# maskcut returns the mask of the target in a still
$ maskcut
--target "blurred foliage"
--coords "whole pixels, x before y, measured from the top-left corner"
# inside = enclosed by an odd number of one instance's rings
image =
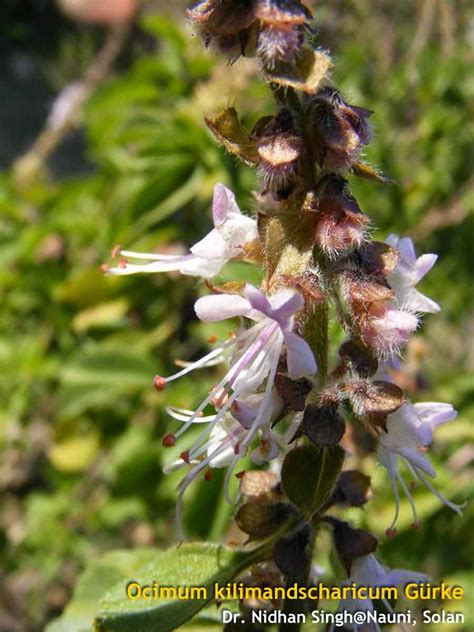
[[[115,279],[103,278],[99,268],[116,242],[135,250],[178,248],[197,241],[210,227],[209,203],[214,184],[221,181],[235,190],[242,208],[251,211],[254,174],[216,146],[204,126],[203,116],[235,102],[249,127],[273,106],[251,63],[243,61],[229,68],[205,51],[180,20],[149,9],[140,19],[140,36],[134,34],[116,75],[104,83],[88,104],[82,120],[91,172],[60,179],[44,172],[33,182],[19,183],[10,169],[0,176],[0,374],[1,519],[0,533],[3,588],[0,598],[1,630],[37,630],[62,611],[82,569],[101,552],[129,546],[148,559],[140,547],[164,547],[173,543],[176,475],[162,476],[161,468],[180,448],[162,454],[161,437],[172,425],[163,412],[167,403],[193,408],[216,376],[208,370],[157,395],[150,387],[153,374],[172,372],[174,358],[190,359],[204,350],[210,335],[227,336],[228,326],[197,325],[192,304],[201,290],[194,279],[163,275]],[[459,421],[438,433],[432,455],[439,471],[438,488],[458,502],[468,498],[472,492],[474,385],[472,380],[474,319],[472,286],[474,217],[474,71],[474,16],[469,2],[433,2],[434,14],[427,12],[424,2],[349,1],[318,2],[319,43],[335,52],[334,79],[353,103],[374,109],[375,137],[366,158],[398,183],[387,187],[353,181],[355,193],[382,237],[389,231],[416,235],[420,251],[440,253],[440,262],[424,283],[423,290],[443,305],[443,314],[429,318],[406,356],[405,380],[415,398],[451,401],[460,411]],[[417,495],[422,525],[415,533],[410,527],[410,512],[403,506],[400,537],[382,544],[382,558],[392,565],[422,570],[473,591],[473,506],[467,506],[463,520],[441,508],[435,498],[420,490]],[[85,67],[102,35],[75,28],[54,15],[53,44],[42,51],[34,27],[35,13],[12,16],[4,46],[30,43],[44,78],[57,89]],[[215,475],[211,483],[198,482],[185,498],[187,535],[220,542],[236,535],[228,530],[230,512],[221,496],[222,476]],[[376,495],[365,511],[353,510],[350,518],[381,535],[394,506],[386,479],[378,469],[373,478]],[[331,578],[329,550],[322,537],[319,563],[326,568],[325,580]],[[251,280],[256,272],[234,264],[231,275]],[[136,561],[119,558],[113,565],[134,569]],[[367,473],[375,470],[370,460],[361,464]],[[84,51],[78,66],[71,51]],[[466,629],[474,627],[472,611]]]

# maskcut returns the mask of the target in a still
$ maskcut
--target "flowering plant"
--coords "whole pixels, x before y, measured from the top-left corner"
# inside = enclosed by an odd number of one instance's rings
[[[176,522],[182,539],[181,514],[186,490],[198,476],[211,477],[213,468],[226,468],[225,493],[230,503],[237,503],[236,524],[249,539],[242,551],[249,556],[230,575],[247,571],[245,580],[255,586],[275,579],[283,585],[296,581],[307,586],[313,581],[316,536],[320,530],[328,528],[345,577],[341,582],[398,585],[427,578],[417,572],[385,570],[373,553],[379,544],[374,536],[339,517],[341,506],[361,507],[369,500],[369,477],[346,466],[352,447],[349,428],[362,428],[375,441],[377,458],[387,472],[394,493],[395,517],[386,527],[386,536],[395,537],[400,489],[406,494],[418,524],[415,501],[400,469],[400,465],[457,513],[461,508],[442,496],[430,481],[436,474],[425,452],[436,426],[453,421],[457,413],[447,403],[410,403],[393,375],[400,357],[424,313],[437,313],[439,306],[415,287],[437,261],[434,254],[416,255],[411,239],[389,235],[385,242],[373,241],[370,232],[371,222],[349,190],[349,176],[362,177],[383,185],[385,178],[361,159],[371,136],[370,109],[349,104],[329,80],[330,56],[316,48],[312,13],[300,0],[201,0],[188,13],[207,46],[214,46],[234,62],[241,56],[254,57],[276,100],[276,111],[247,130],[232,107],[207,120],[209,129],[228,151],[256,169],[260,183],[254,217],[241,211],[232,192],[220,183],[215,186],[212,210],[214,229],[182,255],[121,251],[119,263],[103,268],[109,276],[173,271],[206,279],[209,294],[198,299],[194,307],[197,318],[208,323],[234,318],[239,331],[170,377],[154,376],[154,387],[161,392],[171,382],[192,371],[223,363],[223,376],[194,411],[172,406],[167,411],[182,427],[162,438],[165,448],[183,443],[179,459],[170,462],[165,471],[181,469],[185,472],[178,490]],[[260,288],[237,282],[220,285],[211,281],[229,261],[238,259],[260,266],[264,274]],[[329,327],[335,324],[346,336],[336,350],[330,346]],[[181,438],[196,423],[204,428],[192,445]],[[374,609],[372,602],[340,605],[346,609]],[[241,603],[244,618],[252,608],[264,608],[270,605]],[[231,493],[238,480],[237,495]]]

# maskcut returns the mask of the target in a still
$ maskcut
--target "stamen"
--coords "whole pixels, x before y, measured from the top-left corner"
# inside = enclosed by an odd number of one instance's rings
[[[259,409],[257,414],[241,445],[241,453],[245,454],[249,445],[258,429],[261,423],[265,413],[269,411],[269,402],[273,387],[276,374],[278,368],[278,364],[281,348],[275,356],[267,381],[265,389]],[[224,484],[224,489],[226,498],[230,505],[238,502],[240,495],[240,491],[234,500],[230,499],[229,488],[231,477],[237,463],[242,456],[239,454],[234,457],[228,468]]]
[[[188,254],[184,255],[170,255],[155,253],[141,253],[123,250],[119,253],[123,256],[146,261],[152,261],[175,262],[179,263],[193,258],[193,255]]]
[[[445,505],[462,516],[462,509],[465,507],[466,503],[462,505],[457,505],[451,502],[438,491],[430,482],[421,471],[417,470],[416,473],[419,478],[424,485]]]
[[[399,471],[397,471],[397,477],[406,496],[410,504],[412,511],[414,522],[416,524],[418,524],[418,518],[415,503],[413,498],[404,480]]]
[[[121,246],[120,245],[116,245],[112,248],[111,253],[111,258],[113,259],[117,257],[120,253],[121,250]],[[121,253],[124,256],[126,256],[125,253]]]
[[[191,450],[192,458],[199,453],[195,451],[199,445],[209,434],[218,421],[221,419],[224,413],[231,408],[233,401],[241,394],[236,391],[229,398],[222,409],[220,410],[213,423],[198,439]],[[265,360],[268,354],[272,351],[273,347],[268,342],[272,342],[272,338],[275,333],[278,333],[278,328],[276,328],[273,333],[268,339],[267,344],[257,366],[258,370]],[[216,390],[222,386],[227,380],[230,371],[235,370],[245,355],[232,367],[228,373],[220,383],[213,389]],[[281,351],[281,347],[275,352],[276,358],[276,365],[278,364],[278,360]],[[183,431],[183,427],[177,434],[177,436]],[[261,353],[261,349],[257,351],[257,355]],[[245,359],[249,362],[249,357]],[[211,393],[209,397],[212,395],[212,390]]]
[[[386,536],[389,538],[395,537],[397,530],[395,529],[395,525],[398,519],[400,511],[400,502],[398,484],[396,478],[391,470],[387,470],[394,495],[395,501],[395,513],[392,522],[385,532]],[[398,472],[398,466],[395,460],[395,466],[397,474]]]
[[[165,435],[162,440],[162,445],[167,448],[172,447],[176,445],[176,437],[174,434],[170,433],[166,435]]]
[[[167,386],[167,380],[164,378],[158,375],[156,375],[153,379],[153,386],[156,390],[160,392],[165,390]]]

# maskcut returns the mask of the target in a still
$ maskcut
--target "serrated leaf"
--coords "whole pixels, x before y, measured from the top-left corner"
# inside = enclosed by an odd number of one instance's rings
[[[206,591],[206,598],[182,600],[175,598],[168,598],[159,600],[139,598],[131,600],[126,597],[126,582],[121,582],[103,599],[101,612],[95,621],[94,628],[95,632],[128,632],[133,629],[142,632],[166,632],[176,629],[194,616],[205,606],[211,602],[215,583],[224,584],[230,581],[244,568],[255,560],[254,553],[233,550],[219,545],[201,543],[189,543],[158,554],[152,562],[129,579],[141,585],[149,585],[156,581],[158,586],[175,587],[203,587]]]
[[[344,458],[344,450],[338,446],[330,448],[319,449],[311,444],[292,449],[287,455],[282,466],[282,483],[283,489],[289,500],[309,518],[314,515],[330,496],[333,490],[340,472]]]
[[[155,549],[119,550],[107,553],[99,559],[91,562],[79,580],[73,598],[60,618],[50,623],[47,627],[47,632],[90,632],[93,622],[98,610],[100,597],[120,580],[127,581],[129,577],[155,557],[157,553]]]

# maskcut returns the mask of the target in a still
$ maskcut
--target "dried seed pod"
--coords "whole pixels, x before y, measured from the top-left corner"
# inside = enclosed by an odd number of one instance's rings
[[[370,477],[357,470],[347,470],[343,472],[339,478],[331,501],[336,504],[341,504],[354,507],[360,507],[368,502],[370,495]]]
[[[220,35],[234,35],[248,28],[255,20],[255,7],[258,0],[201,0],[192,8],[188,10],[188,15],[191,20],[198,25],[202,32],[212,37]]]
[[[341,560],[349,576],[353,562],[356,558],[366,556],[375,551],[378,545],[377,539],[369,533],[361,529],[352,528],[348,523],[332,519],[333,527],[333,536],[336,549]]]
[[[280,502],[274,502],[266,498],[258,498],[247,503],[241,506],[237,512],[235,519],[237,526],[245,533],[249,535],[252,540],[265,538],[275,533],[281,528],[294,513],[294,509],[288,503]]]
[[[260,21],[260,27],[257,46],[257,52],[268,67],[272,68],[279,62],[291,62],[303,45],[305,38],[305,25],[312,17],[311,12],[297,0],[260,0],[256,9],[255,14]]]
[[[256,138],[257,150],[260,160],[258,167],[265,186],[270,186],[277,189],[289,183],[297,173],[299,159],[303,151],[303,140],[295,125],[291,112],[284,107],[279,113],[255,133]]]
[[[318,204],[315,232],[315,241],[329,256],[336,255],[344,250],[360,248],[366,238],[367,228],[370,220],[361,210],[356,200],[350,193],[345,178],[332,174],[325,177],[317,186]]]
[[[385,278],[389,274],[397,267],[399,260],[399,255],[396,250],[387,244],[375,241],[366,244],[359,253],[359,264],[368,274],[380,276]]]
[[[378,366],[378,362],[376,358],[369,349],[363,347],[352,340],[345,341],[339,349],[339,355],[343,362],[343,372],[352,371],[361,377],[368,378],[372,376],[377,372]]]
[[[293,24],[303,24],[312,19],[312,14],[310,10],[298,0],[259,0],[255,13],[256,17],[263,22],[276,25],[284,23]]]
[[[295,276],[283,273],[282,278],[287,286],[296,289],[304,296],[305,300],[319,303],[324,300],[324,290],[322,280],[315,270],[307,269],[301,275]]]
[[[347,271],[340,275],[339,280],[342,286],[344,295],[349,305],[352,314],[356,317],[360,314],[367,314],[367,304],[373,303],[392,301],[395,297],[395,293],[390,287],[385,279],[379,279],[371,277],[360,270],[354,271]]]
[[[272,556],[275,563],[280,570],[286,577],[297,578],[304,574],[310,562],[309,556],[307,550],[311,534],[311,527],[307,524],[293,533],[278,540],[274,546]]]
[[[310,108],[313,119],[313,129],[318,163],[322,166],[335,169],[348,168],[356,161],[361,150],[370,141],[370,129],[368,120],[372,112],[363,108],[352,106],[343,101],[340,95],[335,89],[327,87],[319,91],[311,102]]]
[[[405,397],[402,389],[393,383],[384,381],[373,381],[360,379],[347,383],[343,386],[344,391],[349,394],[349,397],[356,414],[362,417],[373,415],[387,415],[397,410],[405,402]]]
[[[275,25],[271,24],[262,25],[259,31],[257,45],[257,52],[269,68],[274,68],[278,61],[290,62],[301,48],[305,39],[303,27],[289,23]]]
[[[281,373],[277,373],[275,380],[275,386],[278,393],[285,403],[287,409],[294,411],[303,411],[305,408],[305,402],[307,394],[311,391],[311,385],[306,379],[295,380],[291,379],[285,374]]]
[[[322,393],[317,403],[310,404],[306,407],[303,418],[303,426],[305,433],[312,443],[319,447],[331,447],[337,445],[341,440],[345,431],[345,424],[342,416],[339,411],[339,396],[337,390],[328,390]]]

